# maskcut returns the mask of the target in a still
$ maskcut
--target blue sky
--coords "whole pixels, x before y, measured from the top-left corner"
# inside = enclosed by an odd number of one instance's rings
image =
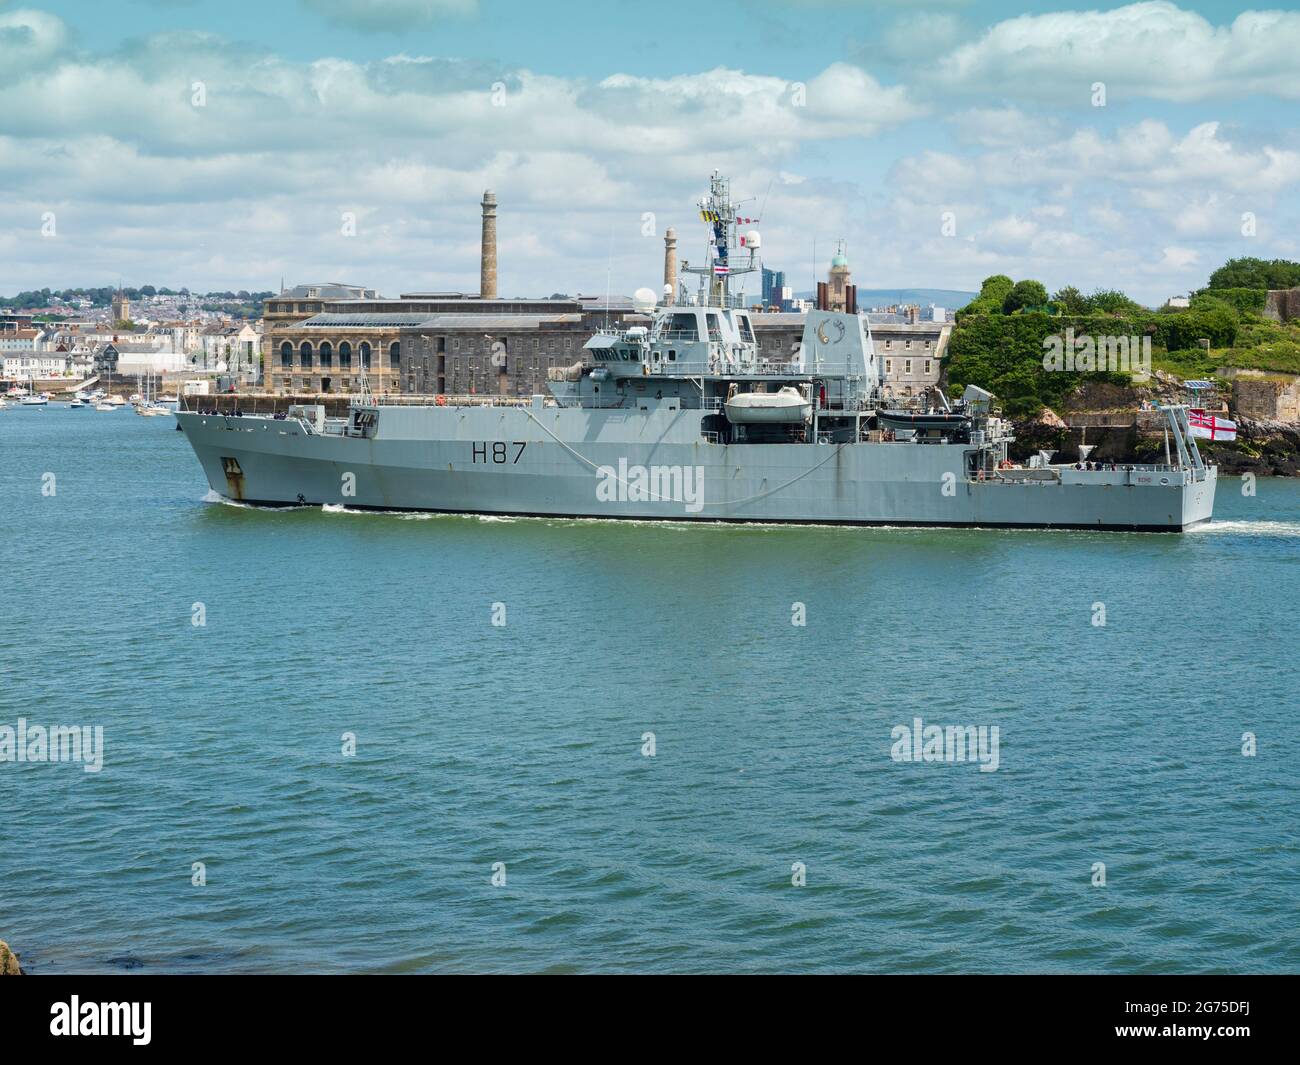
[[[1300,181],[1300,14],[1295,9],[1154,1],[1128,5],[724,0],[714,3],[523,4],[496,0],[291,0],[275,3],[121,0],[96,4],[49,1],[0,6],[0,290],[125,282],[257,289],[310,280],[345,280],[397,291],[476,288],[477,197],[490,185],[501,200],[501,288],[509,294],[598,291],[656,285],[663,228],[676,224],[685,257],[701,252],[691,205],[714,165],[733,175],[735,189],[764,199],[765,259],[806,288],[842,236],[859,285],[972,288],[995,271],[1088,289],[1115,285],[1150,303],[1203,284],[1210,270],[1231,255],[1298,258],[1296,188]]]

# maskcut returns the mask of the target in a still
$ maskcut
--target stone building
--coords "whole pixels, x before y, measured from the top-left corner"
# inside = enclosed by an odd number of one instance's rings
[[[1237,415],[1257,421],[1300,423],[1300,377],[1247,369],[1225,368],[1218,371],[1218,376],[1227,378],[1231,383],[1232,408]]]
[[[358,381],[349,354],[348,365],[335,365],[332,353],[329,366],[321,366],[315,345],[320,337],[312,330],[302,331],[299,326],[324,311],[327,305],[344,302],[350,305],[379,298],[376,291],[365,287],[333,283],[318,283],[286,289],[264,302],[262,348],[263,383],[268,391],[281,392],[350,391]],[[322,377],[327,378],[330,387],[322,389],[319,382]],[[306,349],[300,347],[305,340],[312,345]]]
[[[838,242],[836,252],[832,259],[828,282],[829,310],[842,313],[849,311],[849,287],[851,283],[850,271],[845,251],[845,244],[842,240]]]

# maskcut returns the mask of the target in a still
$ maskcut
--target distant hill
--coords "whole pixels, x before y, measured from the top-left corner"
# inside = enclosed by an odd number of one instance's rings
[[[897,304],[916,304],[926,308],[932,304],[952,310],[961,308],[975,298],[977,292],[923,288],[885,289],[870,289],[858,288],[857,295],[859,307],[864,309]],[[803,299],[815,299],[815,292],[799,292],[795,297]]]

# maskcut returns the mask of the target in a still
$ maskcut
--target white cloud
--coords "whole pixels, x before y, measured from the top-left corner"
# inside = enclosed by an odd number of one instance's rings
[[[1186,11],[1165,0],[1150,0],[1107,11],[1072,11],[1020,16],[995,24],[977,40],[961,45],[938,61],[932,78],[937,86],[950,91],[1017,99],[1089,102],[1094,82],[1105,82],[1109,104],[1134,96],[1181,102],[1259,93],[1300,100],[1300,12],[1246,11],[1227,26],[1216,26],[1195,11]]]
[[[519,292],[604,283],[608,246],[616,248],[617,274],[643,284],[658,272],[662,246],[641,236],[641,214],[655,211],[662,227],[691,219],[691,203],[715,166],[731,173],[738,193],[796,188],[802,176],[792,164],[804,144],[871,135],[923,113],[901,87],[883,85],[855,66],[834,63],[807,81],[803,107],[788,79],[726,68],[662,78],[615,75],[600,81],[544,75],[491,63],[399,54],[366,64],[336,57],[299,62],[193,31],[158,34],[98,55],[71,48],[64,23],[38,12],[11,12],[0,21],[0,226],[18,234],[0,266],[0,283],[11,288],[132,276],[132,262],[158,284],[159,249],[167,249],[167,274],[232,287],[264,286],[269,278],[212,276],[241,262],[288,276],[338,274],[389,289],[474,287],[478,200],[486,186],[501,197],[502,284]],[[50,209],[58,214],[58,240],[39,238],[39,217]],[[338,216],[345,210],[357,213],[359,238],[341,239]]]
[[[1197,265],[1200,260],[1199,253],[1195,249],[1173,246],[1169,246],[1162,249],[1162,257],[1159,264],[1160,267],[1177,271],[1182,271]]]
[[[1003,147],[1035,142],[1056,135],[1060,124],[1054,117],[1029,114],[1016,107],[966,109],[951,116],[949,122],[958,140],[963,143],[989,147]]]
[[[1064,136],[961,154],[924,150],[897,161],[888,179],[908,205],[906,216],[925,222],[955,200],[967,205],[957,211],[959,235],[972,237],[980,250],[991,255],[1000,272],[1041,278],[1051,289],[1069,283],[1084,288],[1128,286],[1132,294],[1147,301],[1163,298],[1160,290],[1177,278],[1177,288],[1196,283],[1213,265],[1235,255],[1282,256],[1281,237],[1294,213],[1291,194],[1300,186],[1300,153],[1279,143],[1242,142],[1217,122],[1203,122],[1179,133],[1162,122],[1147,120],[1109,132],[1083,128]],[[1247,239],[1241,236],[1241,216],[1246,210],[1257,214],[1260,237]]]

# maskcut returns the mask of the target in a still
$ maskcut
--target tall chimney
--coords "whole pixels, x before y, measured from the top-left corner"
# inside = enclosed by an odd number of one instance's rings
[[[493,191],[487,190],[483,194],[482,207],[481,272],[480,299],[495,299],[497,295],[497,271],[496,198]]]
[[[664,242],[665,246],[664,257],[664,276],[665,304],[670,305],[675,305],[677,296],[677,267],[676,250],[677,236],[675,228],[670,227],[665,231]]]

